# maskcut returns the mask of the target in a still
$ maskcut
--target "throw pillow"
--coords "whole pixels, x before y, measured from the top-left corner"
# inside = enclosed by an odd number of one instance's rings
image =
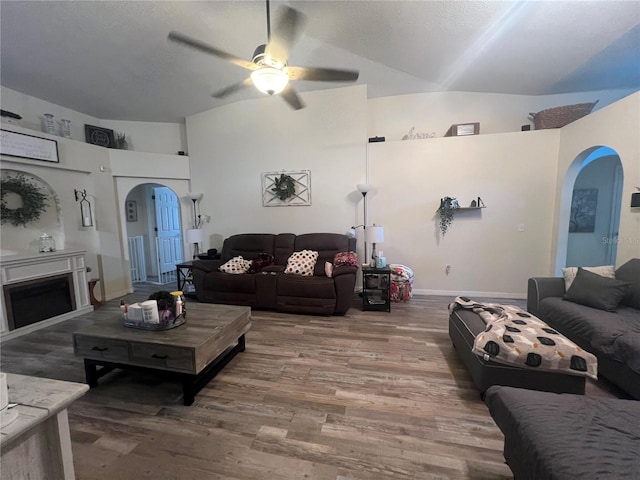
[[[616,279],[622,281],[629,282],[631,285],[627,294],[621,302],[621,304],[640,310],[640,258],[634,258],[625,263],[616,270]]]
[[[577,274],[578,268],[583,268],[583,269],[607,278],[615,278],[615,270],[613,265],[609,265],[605,266],[583,267],[571,267],[563,268],[562,270],[565,283],[565,292],[568,291]]]
[[[630,283],[604,277],[579,267],[576,276],[571,286],[564,296],[564,299],[575,303],[607,311],[613,312],[627,292]]]
[[[332,277],[334,265],[333,264],[329,262],[325,262],[325,272],[326,276],[330,278]]]
[[[243,256],[238,256],[231,259],[219,267],[220,271],[231,274],[242,274],[246,273],[249,269],[251,265],[251,261],[243,259]]]
[[[287,274],[293,274],[305,276],[312,276],[314,272],[314,267],[319,255],[318,251],[303,250],[298,252],[294,252],[289,258],[284,273]]]
[[[274,261],[273,255],[264,252],[259,254],[256,258],[252,259],[250,267],[248,273],[252,274],[259,273],[263,269],[268,266],[273,265]]]
[[[356,252],[351,251],[349,252],[340,252],[335,255],[333,264],[337,267],[343,265],[358,266],[358,258]]]

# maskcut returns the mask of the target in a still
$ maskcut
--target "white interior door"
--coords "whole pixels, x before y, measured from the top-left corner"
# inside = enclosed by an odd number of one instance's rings
[[[166,187],[155,187],[154,192],[156,219],[156,234],[158,249],[158,255],[159,275],[174,270],[176,263],[182,262],[182,247],[178,198],[172,190]]]

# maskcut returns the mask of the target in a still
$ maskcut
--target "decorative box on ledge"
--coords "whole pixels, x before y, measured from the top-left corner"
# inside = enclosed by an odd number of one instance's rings
[[[445,137],[457,136],[478,135],[480,129],[479,122],[475,122],[473,123],[455,124],[451,126],[445,135]]]

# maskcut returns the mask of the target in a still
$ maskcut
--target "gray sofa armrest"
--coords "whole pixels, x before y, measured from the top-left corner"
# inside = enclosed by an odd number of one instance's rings
[[[560,277],[536,277],[528,279],[527,304],[527,311],[535,316],[538,316],[539,309],[539,305],[542,299],[549,297],[563,297],[565,293],[565,286],[564,279]]]

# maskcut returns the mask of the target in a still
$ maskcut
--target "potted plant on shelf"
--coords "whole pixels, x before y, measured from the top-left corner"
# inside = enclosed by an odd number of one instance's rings
[[[448,196],[441,199],[440,205],[437,211],[439,215],[439,226],[443,236],[445,235],[450,225],[452,224],[455,210],[460,208],[457,199]]]

